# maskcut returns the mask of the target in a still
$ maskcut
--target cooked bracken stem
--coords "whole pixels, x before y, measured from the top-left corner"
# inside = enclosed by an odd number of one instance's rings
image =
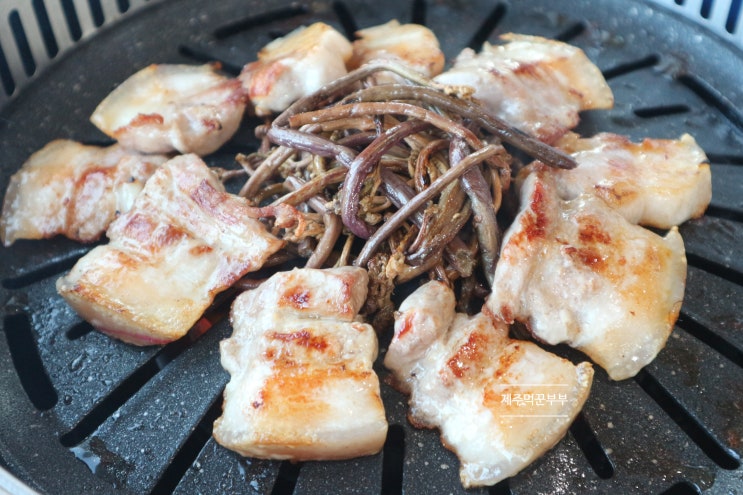
[[[389,218],[383,224],[368,240],[354,262],[356,266],[365,266],[374,252],[379,248],[380,244],[400,226],[412,213],[421,208],[424,204],[442,191],[448,183],[458,178],[471,167],[500,152],[500,146],[486,145],[460,161],[430,185],[426,190],[419,193]]]
[[[493,279],[499,250],[500,238],[500,230],[497,222],[496,213],[490,193],[488,184],[478,167],[471,167],[460,179],[469,198],[474,214],[473,223],[478,238],[485,276],[491,286]],[[451,142],[450,155],[450,163],[457,163],[466,157],[467,147],[463,141],[455,139]]]
[[[412,100],[437,107],[441,110],[453,113],[469,119],[481,126],[502,140],[547,164],[554,167],[568,169],[576,168],[577,164],[574,159],[561,151],[544,143],[512,126],[502,120],[487,114],[479,105],[470,100],[454,97],[446,94],[439,90],[429,87],[394,84],[369,87],[344,100],[348,105],[357,102],[389,102],[395,100]]]
[[[375,230],[358,217],[360,202],[360,196],[364,180],[371,173],[383,154],[405,137],[423,130],[430,126],[426,123],[419,121],[407,121],[396,125],[384,132],[360,153],[356,157],[349,167],[349,172],[346,178],[341,199],[341,209],[344,225],[356,235],[361,238],[368,239]]]

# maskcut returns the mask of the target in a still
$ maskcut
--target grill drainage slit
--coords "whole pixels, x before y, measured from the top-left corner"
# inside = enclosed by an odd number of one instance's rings
[[[656,66],[660,61],[660,57],[654,53],[645,57],[629,62],[620,64],[608,69],[602,71],[604,78],[607,80],[628,74],[633,72],[642,70]]]
[[[350,8],[343,2],[337,1],[333,3],[333,10],[341,25],[347,38],[352,40],[355,38],[355,34],[358,30],[358,25],[354,17]]]
[[[237,34],[278,21],[285,20],[306,14],[310,11],[305,5],[292,5],[290,6],[270,11],[257,15],[238,20],[232,23],[226,24],[214,30],[213,35],[217,40],[222,40]]]
[[[470,48],[478,52],[485,41],[486,42],[505,16],[507,12],[507,7],[503,3],[499,3],[493,8],[473,35],[467,45]]]
[[[207,63],[218,62],[221,66],[221,70],[233,76],[239,75],[243,67],[241,67],[215,56],[208,51],[195,46],[182,44],[178,46],[178,53],[199,63]]]
[[[743,130],[743,115],[739,112],[734,104],[718,91],[701,78],[687,74],[677,76],[676,80],[692,91],[708,105],[717,109],[735,126],[740,130]]]
[[[67,448],[77,445],[90,436],[100,425],[133,396],[151,379],[162,369],[184,351],[191,344],[192,340],[189,335],[164,347],[123,381],[107,396],[95,406],[68,432],[60,436],[60,443]]]
[[[157,495],[167,493],[172,493],[197,458],[203,448],[212,436],[213,426],[214,422],[220,414],[222,409],[222,394],[220,393],[218,399],[210,407],[202,419],[200,420],[195,429],[172,459],[155,486],[151,491],[152,495]]]
[[[381,495],[401,495],[403,492],[403,475],[404,467],[405,435],[404,428],[400,425],[390,425],[388,431],[383,450],[382,481]]]
[[[721,219],[743,223],[743,211],[723,207],[714,205],[710,205],[705,212],[705,215]]]
[[[10,13],[9,18],[8,18],[15,43],[20,55],[25,74],[30,77],[36,72],[36,65],[28,40],[19,12],[15,10]]]
[[[684,312],[681,312],[677,321],[677,326],[707,345],[737,365],[743,368],[743,351],[734,344],[711,330]]]
[[[701,491],[698,486],[690,482],[686,481],[682,481],[673,485],[668,489],[662,492],[660,495],[701,495]]]
[[[671,105],[666,105],[651,107],[638,108],[633,110],[633,112],[636,116],[644,119],[669,116],[687,113],[691,110],[687,105],[681,104],[673,104]]]
[[[633,378],[647,394],[656,401],[665,412],[710,459],[723,469],[734,470],[740,467],[740,458],[738,454],[724,445],[652,375],[643,369]]]
[[[743,166],[743,155],[720,154],[710,153],[706,153],[706,154],[711,164]]]
[[[693,253],[687,252],[686,256],[688,264],[695,267],[740,286],[743,286],[743,274],[735,270],[730,267],[703,257]]]
[[[86,248],[84,252],[76,252],[66,257],[52,261],[14,277],[7,278],[2,281],[2,287],[6,289],[21,289],[31,285],[61,274],[71,269],[74,265],[88,250]]]
[[[292,495],[294,492],[302,465],[302,463],[297,463],[289,461],[282,461],[272,490],[270,495]]]
[[[610,479],[614,474],[614,465],[596,436],[592,428],[586,418],[582,411],[576,418],[570,428],[570,433],[576,441],[596,474],[603,479]]]
[[[427,5],[426,0],[413,0],[412,4],[411,15],[411,23],[422,25],[426,25],[427,11]]]
[[[54,407],[58,400],[58,396],[47,374],[40,356],[29,318],[25,312],[8,315],[4,318],[4,329],[11,358],[23,388],[34,407],[42,412]]]
[[[586,26],[584,22],[576,22],[564,30],[555,37],[556,40],[568,43],[578,37],[585,32]]]
[[[76,340],[84,336],[93,331],[92,325],[86,321],[82,320],[75,324],[68,329],[65,334],[68,339],[72,341]]]
[[[488,488],[488,495],[514,495],[510,488],[509,479],[504,479],[498,483]]]

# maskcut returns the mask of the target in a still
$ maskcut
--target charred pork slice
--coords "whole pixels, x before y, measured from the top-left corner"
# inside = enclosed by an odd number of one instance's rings
[[[620,380],[633,376],[663,348],[677,318],[683,299],[686,274],[686,261],[683,240],[674,226],[664,238],[642,227],[630,223],[602,200],[588,193],[569,201],[560,200],[551,175],[537,171],[527,177],[521,189],[522,209],[505,235],[500,258],[495,271],[493,290],[486,303],[487,310],[508,324],[516,320],[525,323],[536,338],[551,344],[566,343],[584,352],[608,372],[611,379]]]
[[[234,302],[231,313],[233,335],[221,343],[221,362],[232,378],[226,387],[222,416],[215,422],[214,437],[220,444],[245,456],[276,459],[307,460],[343,459],[377,453],[386,439],[387,425],[379,390],[379,381],[371,366],[378,352],[376,335],[372,327],[357,320],[357,313],[366,298],[368,279],[366,271],[360,268],[344,267],[332,269],[297,269],[276,274],[256,289],[244,292]]]
[[[536,163],[525,169],[522,173],[538,168],[546,170],[554,176],[559,195],[563,199],[572,199],[584,193],[592,194],[602,199],[626,218],[629,222],[657,228],[667,229],[703,214],[709,204],[712,194],[710,167],[706,155],[691,135],[686,134],[677,139],[645,139],[640,142],[633,142],[624,136],[608,133],[601,133],[589,138],[580,138],[577,134],[569,133],[555,145],[571,154],[579,166],[570,170],[552,168]]]
[[[509,339],[506,324],[491,319],[484,313],[471,316],[455,312],[454,293],[444,284],[434,281],[421,286],[401,304],[395,323],[395,333],[385,358],[385,366],[391,370],[402,389],[410,393],[410,421],[418,427],[439,428],[443,444],[455,453],[461,462],[460,477],[464,487],[491,485],[517,473],[557,443],[564,435],[588,396],[593,376],[593,366],[585,362],[577,366],[542,349],[532,342]]]
[[[100,238],[117,215],[128,211],[147,180],[168,157],[161,155],[144,155],[127,150],[119,145],[103,147],[87,145],[68,140],[54,140],[33,154],[11,178],[5,197],[0,225],[0,238],[6,247],[19,239],[41,239],[61,235],[82,242],[91,242]]]
[[[283,242],[272,236],[260,222],[248,217],[250,208],[245,200],[225,192],[218,179],[196,155],[185,155],[173,159],[162,166],[149,180],[130,211],[112,223],[107,233],[111,243],[95,248],[77,262],[69,273],[57,281],[57,290],[81,316],[99,330],[124,341],[140,345],[165,343],[183,336],[211,303],[216,294],[226,289],[246,273],[259,269],[268,257],[282,247]]]

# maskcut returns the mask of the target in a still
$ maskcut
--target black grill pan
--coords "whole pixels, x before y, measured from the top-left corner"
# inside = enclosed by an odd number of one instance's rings
[[[396,19],[428,25],[438,36],[449,60],[466,46],[476,46],[510,30],[560,39],[581,46],[603,71],[616,97],[614,110],[585,113],[579,130],[586,135],[605,130],[633,137],[676,138],[684,132],[692,133],[711,159],[714,195],[707,216],[681,226],[689,264],[686,298],[676,329],[658,358],[633,379],[615,384],[598,369],[591,395],[567,436],[552,450],[516,476],[488,489],[470,490],[466,493],[514,494],[621,493],[743,493],[743,468],[739,467],[743,436],[743,61],[740,0],[691,1],[489,0],[321,1],[302,3],[225,0],[220,2],[119,0],[2,1],[0,16],[0,190],[31,153],[55,137],[102,144],[106,139],[86,120],[96,105],[115,85],[146,64],[220,60],[225,70],[235,73],[266,43],[300,25],[323,19],[350,36],[357,29]],[[135,348],[95,333],[55,294],[54,281],[91,247],[55,238],[48,241],[20,241],[1,252],[0,435],[0,493],[25,491],[15,478],[35,492],[53,494],[155,493],[366,494],[465,493],[458,480],[458,460],[440,445],[437,432],[413,429],[406,421],[406,399],[384,384],[382,392],[391,428],[384,450],[379,455],[342,462],[284,463],[243,458],[218,446],[211,438],[211,424],[220,412],[222,390],[228,377],[219,364],[218,341],[231,333],[220,307],[213,311],[214,328],[198,340],[182,340],[161,348]],[[255,149],[250,118],[226,148],[206,158],[210,165],[232,167],[235,152]]]

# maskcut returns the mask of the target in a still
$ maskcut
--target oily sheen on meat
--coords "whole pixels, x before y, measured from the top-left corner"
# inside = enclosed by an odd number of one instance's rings
[[[117,215],[128,211],[147,180],[168,157],[161,155],[145,155],[128,150],[117,144],[105,147],[86,145],[73,141],[60,139],[52,141],[30,156],[18,172],[11,177],[5,197],[0,225],[0,239],[6,247],[19,239],[41,239],[61,235],[82,242],[91,242],[100,238]]]
[[[275,274],[256,289],[244,292],[234,301],[230,316],[233,327],[233,335],[220,344],[221,365],[232,375],[224,394],[223,415],[215,421],[214,437],[221,445],[247,456],[276,459],[307,460],[345,459],[380,452],[386,438],[387,425],[379,388],[379,380],[371,367],[378,352],[376,334],[370,325],[358,321],[357,315],[367,296],[368,275],[364,269],[352,267],[327,269],[299,269]]]
[[[259,269],[268,257],[282,247],[284,243],[270,234],[260,222],[249,217],[250,209],[245,199],[226,193],[218,179],[196,155],[183,155],[168,161],[150,178],[130,211],[113,222],[107,232],[110,243],[95,248],[78,261],[69,273],[57,281],[57,290],[78,313],[98,330],[127,342],[141,345],[166,343],[185,335],[212,302],[216,294],[226,289],[246,273]]]
[[[486,310],[505,323],[523,322],[537,339],[550,344],[566,343],[586,353],[616,381],[631,377],[652,360],[663,347],[672,330],[682,304],[686,274],[686,260],[683,242],[675,226],[663,237],[631,223],[595,195],[585,194],[568,201],[559,198],[553,176],[538,170],[527,177],[521,188],[521,210],[505,236],[494,279],[493,290],[486,303]]]
[[[517,473],[557,443],[564,435],[588,396],[594,369],[586,362],[575,365],[542,349],[532,342],[515,340],[508,337],[508,328],[503,322],[492,320],[483,312],[473,316],[455,312],[455,297],[453,291],[441,282],[431,281],[422,286],[402,302],[395,320],[395,333],[384,361],[385,366],[391,370],[401,389],[410,394],[410,421],[418,427],[439,428],[443,444],[455,453],[461,462],[460,477],[464,487],[491,485]]]

